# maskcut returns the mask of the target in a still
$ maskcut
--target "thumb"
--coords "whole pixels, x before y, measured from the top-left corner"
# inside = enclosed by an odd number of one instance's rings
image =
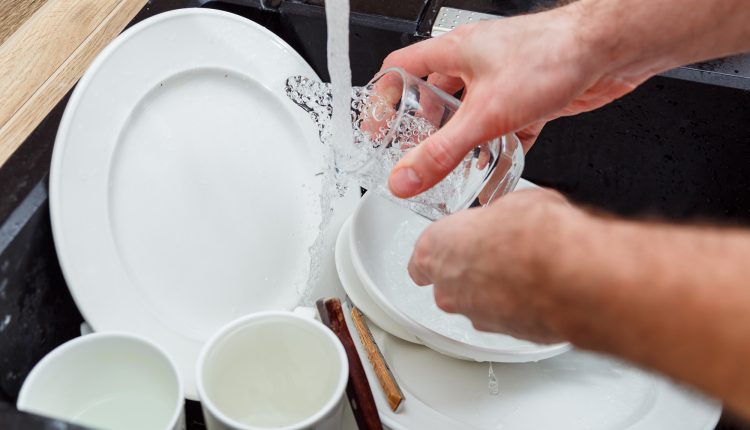
[[[481,127],[469,113],[465,103],[444,126],[404,155],[394,168],[389,177],[388,183],[391,191],[396,197],[407,198],[416,195],[432,187],[452,171],[474,147],[491,138],[483,135],[482,130],[486,127]]]

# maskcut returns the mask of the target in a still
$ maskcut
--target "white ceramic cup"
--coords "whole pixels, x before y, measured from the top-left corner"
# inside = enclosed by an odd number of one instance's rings
[[[130,429],[149,430],[185,429],[183,389],[175,366],[162,350],[150,342],[132,335],[115,333],[95,333],[76,338],[56,348],[42,359],[33,369],[24,382],[17,403],[18,409],[94,428],[108,430]]]
[[[348,362],[342,345],[332,331],[316,320],[309,311],[303,316],[299,310],[294,312],[262,312],[242,317],[221,328],[204,346],[197,365],[197,386],[208,430],[309,429],[340,429],[344,400],[344,392],[348,378]]]

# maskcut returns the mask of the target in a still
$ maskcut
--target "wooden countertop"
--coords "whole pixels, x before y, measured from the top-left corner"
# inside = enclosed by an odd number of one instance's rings
[[[47,114],[78,80],[96,56],[127,25],[148,0],[0,0],[4,3],[0,15],[0,95],[0,167],[6,161]]]

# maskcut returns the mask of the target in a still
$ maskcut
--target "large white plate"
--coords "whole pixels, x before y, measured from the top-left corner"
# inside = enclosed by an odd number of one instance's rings
[[[64,275],[80,311],[96,331],[125,331],[143,336],[162,346],[178,364],[188,397],[195,399],[194,366],[201,345],[218,327],[239,316],[261,310],[291,308],[306,298],[336,293],[338,284],[333,263],[333,236],[327,238],[323,258],[324,270],[311,295],[304,291],[310,264],[308,249],[315,237],[321,217],[318,200],[322,152],[314,124],[284,94],[285,79],[292,74],[317,77],[307,63],[283,41],[257,24],[232,14],[212,10],[185,9],[156,16],[129,29],[102,52],[79,83],[65,111],[54,150],[50,181],[50,197],[53,232]],[[331,231],[335,231],[355,205],[359,194],[354,190],[340,201]]]
[[[435,430],[467,429],[488,430],[504,429],[521,430],[553,429],[558,430],[653,430],[658,429],[713,430],[721,414],[721,405],[686,388],[613,359],[576,350],[535,363],[495,363],[493,367],[500,389],[499,395],[490,395],[488,388],[488,364],[450,358],[426,347],[402,340],[387,333],[371,322],[370,327],[374,337],[405,395],[406,400],[398,414],[391,411],[352,321],[348,318],[348,324],[362,361],[383,422],[390,428],[396,430],[428,429]],[[338,259],[338,271],[348,273],[341,279],[348,294],[366,293],[362,284],[357,278],[350,261]],[[349,231],[345,225],[340,234],[347,236]]]

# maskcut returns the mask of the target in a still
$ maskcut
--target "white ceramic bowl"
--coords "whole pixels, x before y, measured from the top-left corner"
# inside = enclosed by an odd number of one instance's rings
[[[351,218],[344,223],[339,232],[336,243],[335,254],[336,268],[342,285],[350,300],[373,322],[381,328],[392,335],[409,342],[422,344],[398,323],[387,315],[373,300],[368,293],[353,266],[350,248],[350,236]]]
[[[98,333],[76,338],[60,346],[48,354],[34,367],[23,384],[17,403],[18,409],[91,427],[109,430],[117,429],[170,430],[184,429],[183,401],[183,389],[176,367],[162,350],[150,342],[130,334]]]
[[[465,316],[445,313],[436,307],[431,287],[418,287],[410,279],[407,270],[407,264],[415,243],[420,234],[430,222],[374,193],[368,193],[360,202],[352,217],[350,240],[352,263],[365,288],[375,303],[392,319],[427,346],[441,353],[458,358],[480,361],[507,362],[522,362],[535,361],[555,356],[568,351],[571,347],[567,343],[542,345],[516,339],[510,336],[476,331]],[[528,183],[520,187],[529,187]]]

